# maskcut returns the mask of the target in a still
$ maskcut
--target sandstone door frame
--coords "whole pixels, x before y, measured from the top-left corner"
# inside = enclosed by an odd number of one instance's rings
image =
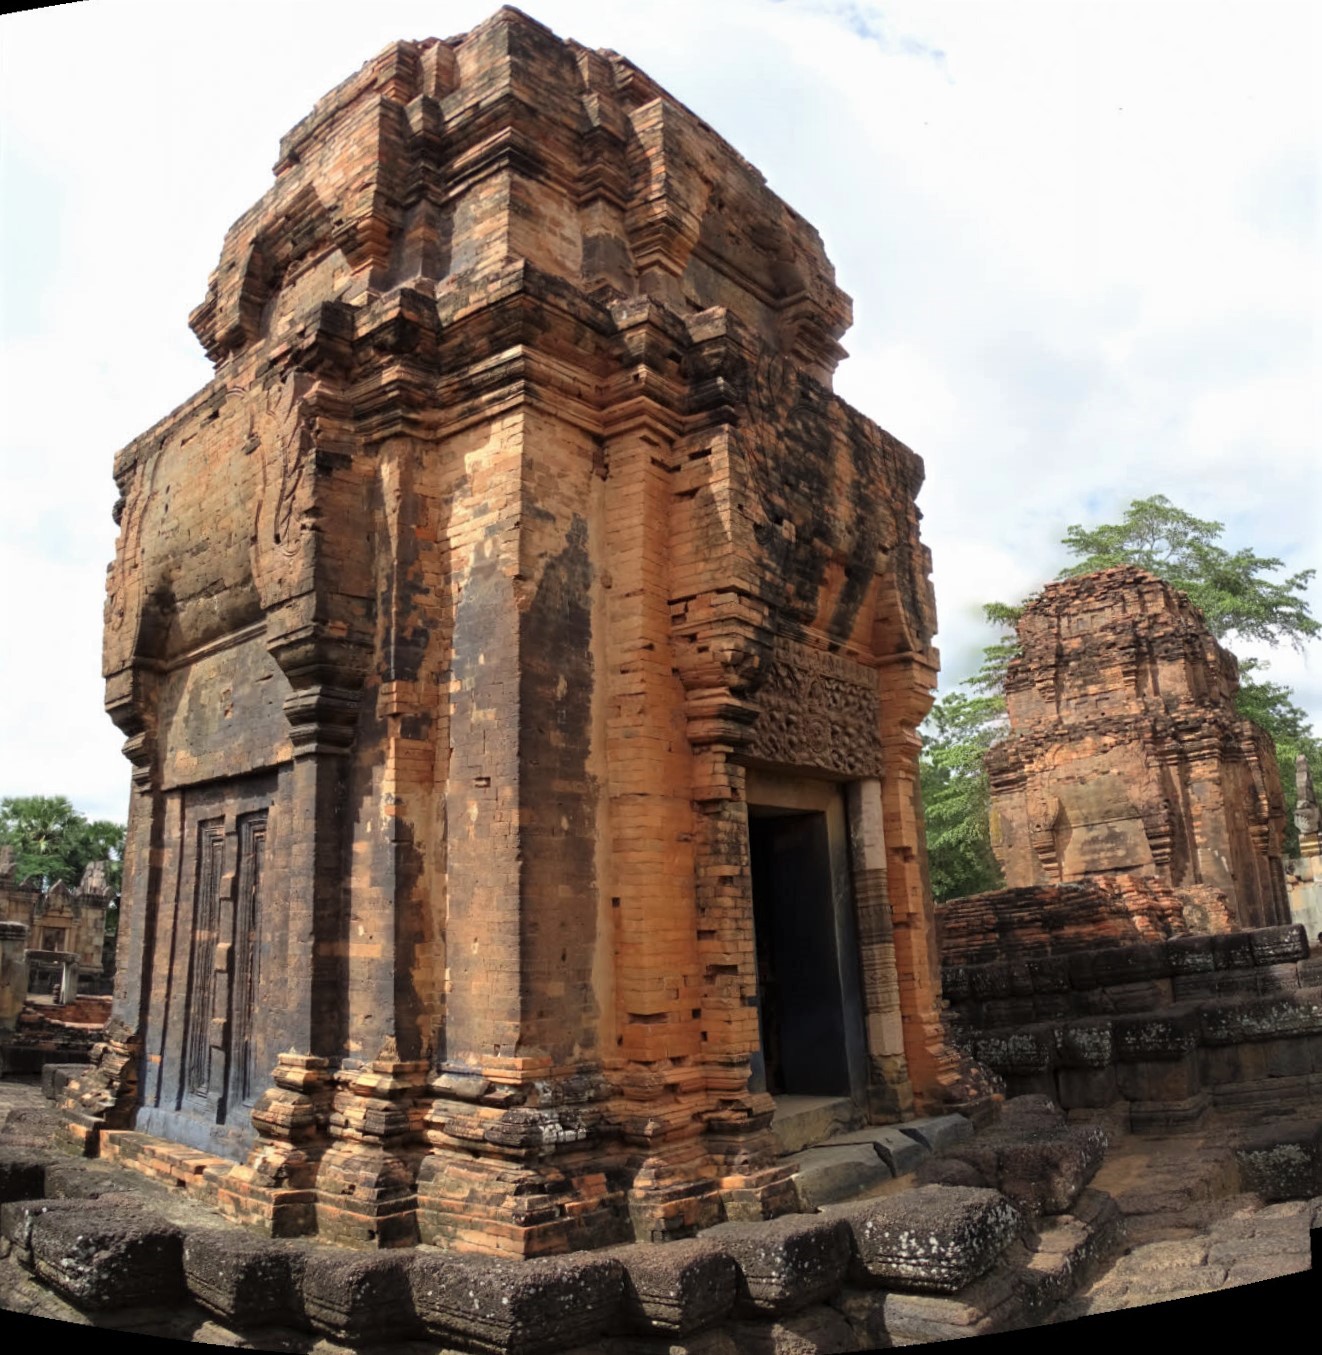
[[[747,769],[745,798],[751,868],[755,820],[782,818],[789,822],[797,821],[820,838],[820,863],[807,867],[816,870],[828,896],[821,914],[833,930],[817,960],[832,966],[830,999],[843,1049],[832,1052],[842,1085],[828,1092],[790,1084],[772,1094],[814,1094],[837,1095],[863,1105],[867,1099],[868,1065],[865,1030],[866,1016],[860,961],[857,898],[851,866],[847,787],[843,782],[810,775]],[[755,1080],[766,1081],[764,1051],[760,1046],[753,1057]],[[763,935],[759,942],[764,948],[769,940]],[[750,869],[750,885],[758,874]],[[750,889],[750,909],[756,908]],[[759,1022],[759,1040],[765,1034]]]

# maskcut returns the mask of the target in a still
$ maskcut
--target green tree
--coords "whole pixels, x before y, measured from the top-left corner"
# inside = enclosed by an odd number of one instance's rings
[[[1305,593],[1316,571],[1304,570],[1280,579],[1270,576],[1284,568],[1282,561],[1246,550],[1228,551],[1218,543],[1224,524],[1196,518],[1159,495],[1131,502],[1121,522],[1089,529],[1077,524],[1068,527],[1063,543],[1076,560],[1057,577],[1071,577],[1125,564],[1143,567],[1185,593],[1203,614],[1212,633],[1232,648],[1236,639],[1300,647],[1322,633],[1322,624],[1311,614]],[[993,602],[984,609],[988,622],[1002,629],[998,640],[984,649],[982,667],[963,685],[972,696],[955,691],[937,703],[924,726],[923,784],[925,807],[930,786],[936,816],[928,806],[928,842],[934,892],[939,900],[974,891],[963,887],[964,880],[986,880],[990,846],[987,812],[989,793],[981,754],[1004,732],[1004,681],[1009,664],[1019,650],[1013,627],[1032,597],[1017,606]],[[1275,743],[1286,800],[1286,854],[1298,852],[1294,823],[1294,759],[1302,751],[1313,768],[1315,781],[1322,779],[1322,745],[1287,688],[1264,679],[1265,662],[1241,660],[1237,710],[1266,730]]]
[[[929,868],[934,896],[941,901],[998,888],[1004,881],[991,847],[989,829],[989,788],[983,762],[985,752],[1005,730],[1004,701],[992,696],[968,696],[956,690],[935,705],[924,728],[925,741],[920,767],[920,781],[925,813]]]
[[[49,885],[59,879],[76,886],[89,862],[108,860],[108,881],[116,892],[120,890],[125,827],[107,820],[88,821],[65,797],[23,796],[0,799],[0,842],[13,848],[15,878],[43,877]]]

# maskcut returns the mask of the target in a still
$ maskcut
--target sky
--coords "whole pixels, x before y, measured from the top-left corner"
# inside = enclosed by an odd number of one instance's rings
[[[862,0],[529,0],[521,7],[562,36],[621,52],[714,127],[819,231],[855,312],[835,390],[924,458],[923,535],[933,554],[944,694],[970,675],[991,638],[980,605],[1023,598],[1070,562],[1059,542],[1069,525],[1116,521],[1132,499],[1162,493],[1192,514],[1225,523],[1224,545],[1282,558],[1290,572],[1322,566],[1322,214],[1322,19],[1312,3],[941,0],[867,4]],[[0,18],[0,463],[6,508],[0,548],[0,795],[65,794],[89,817],[125,818],[130,772],[102,703],[100,637],[106,568],[115,552],[113,454],[211,379],[211,368],[187,325],[230,224],[268,188],[280,138],[320,96],[394,39],[461,34],[497,8],[493,0],[345,3],[334,0],[86,0]],[[1233,647],[1265,658],[1322,732],[1322,642],[1300,652]],[[1314,579],[1309,604],[1322,618],[1322,583]]]

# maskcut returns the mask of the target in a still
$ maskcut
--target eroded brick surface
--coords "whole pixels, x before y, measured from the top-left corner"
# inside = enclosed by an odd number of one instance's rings
[[[988,755],[994,848],[1011,887],[1056,883],[1116,872],[1155,877],[1173,887],[1204,884],[1225,893],[1236,926],[1278,925],[1290,921],[1282,864],[1283,799],[1273,746],[1268,736],[1234,711],[1238,669],[1185,596],[1140,569],[1124,567],[1049,584],[1025,612],[1018,627],[1023,654],[1011,664],[1006,691],[1012,734]]]

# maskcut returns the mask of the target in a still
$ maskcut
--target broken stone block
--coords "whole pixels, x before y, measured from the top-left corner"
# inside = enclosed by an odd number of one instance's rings
[[[1111,1021],[1105,1018],[1075,1021],[1054,1027],[1053,1032],[1056,1063],[1065,1068],[1104,1068],[1114,1062],[1115,1047]]]
[[[847,1352],[861,1349],[859,1339],[848,1319],[834,1307],[818,1305],[772,1322],[741,1321],[731,1325],[730,1333],[737,1355],[823,1355],[829,1352]]]
[[[424,1328],[413,1308],[408,1271],[411,1254],[400,1250],[375,1252],[337,1252],[320,1250],[307,1256],[301,1279],[302,1308],[313,1327],[341,1340],[360,1341],[367,1337],[385,1340],[407,1339],[424,1335]]]
[[[186,1233],[183,1246],[183,1265],[187,1288],[196,1302],[228,1323],[246,1327],[295,1324],[303,1314],[301,1295],[304,1263],[308,1253],[249,1232],[230,1229],[194,1229]]]
[[[1108,1143],[1105,1132],[1100,1127],[1079,1125],[1033,1131],[1007,1142],[1001,1151],[995,1187],[1027,1215],[1067,1213],[1102,1164]]]
[[[1190,976],[1213,973],[1216,968],[1211,935],[1192,935],[1170,938],[1165,942],[1167,963],[1172,976]]]
[[[983,1001],[1008,998],[1011,994],[1011,982],[1009,965],[1004,963],[969,965],[967,971],[971,993],[974,998]]]
[[[1200,1033],[1202,1042],[1208,1046],[1269,1039],[1281,1035],[1312,1034],[1322,1032],[1322,1004],[1311,998],[1308,989],[1298,993],[1254,998],[1221,998],[1202,1003],[1199,1008]]]
[[[937,1185],[994,1188],[993,1180],[973,1162],[954,1156],[943,1156],[930,1159],[921,1166],[915,1178],[920,1185]]]
[[[1266,995],[1281,992],[1293,992],[1298,990],[1300,986],[1298,964],[1292,961],[1264,966],[1257,971],[1259,993]]]
[[[1211,1103],[1208,1093],[1200,1090],[1183,1097],[1150,1101],[1132,1100],[1129,1109],[1130,1128],[1135,1133],[1161,1133],[1181,1130],[1197,1124],[1206,1113]],[[1130,1065],[1131,1068],[1155,1067],[1159,1065]]]
[[[930,1156],[930,1148],[917,1138],[906,1133],[896,1126],[884,1126],[868,1131],[875,1150],[894,1177],[900,1177],[916,1170]]]
[[[1168,977],[1171,972],[1164,941],[1154,943],[1107,947],[1096,951],[1093,957],[1093,971],[1096,982],[1103,986],[1124,985]]]
[[[737,1299],[738,1269],[733,1258],[704,1240],[689,1239],[663,1245],[638,1244],[613,1250],[612,1256],[625,1270],[623,1311],[629,1323],[639,1331],[686,1335],[721,1320],[731,1312]]]
[[[100,1199],[109,1195],[133,1193],[134,1181],[121,1170],[84,1159],[66,1160],[49,1163],[46,1170],[46,1195],[51,1198],[72,1199]]]
[[[1061,1214],[1069,1210],[1102,1164],[1108,1140],[1101,1127],[1056,1125],[1033,1129],[999,1128],[952,1149],[920,1170],[918,1179],[925,1183],[976,1185],[999,1191],[1027,1217]],[[970,1170],[963,1173],[949,1165],[957,1161]]]
[[[968,966],[952,965],[942,969],[942,992],[944,997],[953,1004],[965,1002],[971,999],[973,995]]]
[[[1266,1201],[1305,1200],[1322,1194],[1322,1119],[1276,1126],[1255,1135],[1234,1150],[1240,1173],[1242,1189],[1259,1195]]]
[[[1177,1061],[1166,1058],[1146,1060],[1141,1062],[1118,1062],[1115,1069],[1117,1087],[1121,1096],[1133,1102],[1169,1102],[1182,1101],[1199,1093],[1202,1088],[1201,1070],[1197,1050],[1187,1053]]]
[[[856,1197],[892,1179],[893,1174],[872,1143],[848,1145],[829,1142],[816,1148],[810,1148],[789,1159],[796,1171],[795,1183],[801,1208],[807,1214],[822,1205]]]
[[[45,1185],[47,1163],[29,1150],[0,1148],[0,1202],[40,1199],[46,1192]]]
[[[1059,1068],[1056,1074],[1057,1095],[1062,1106],[1067,1110],[1088,1108],[1095,1109],[1111,1105],[1119,1096],[1115,1066],[1099,1068]]]
[[[1213,935],[1211,939],[1215,967],[1218,971],[1254,968],[1254,960],[1251,936],[1246,932],[1234,932]]]
[[[858,1282],[904,1290],[954,1294],[988,1271],[1019,1232],[1024,1222],[1018,1210],[994,1189],[926,1184],[913,1190],[847,1208],[842,1214],[852,1226],[856,1251],[854,1274]]]
[[[1003,1075],[1026,1075],[1045,1071],[1050,1067],[1053,1051],[1050,1028],[1044,1027],[1037,1030],[995,1031],[978,1035],[975,1044],[976,1059]]]
[[[703,1238],[733,1257],[740,1271],[737,1311],[746,1315],[780,1316],[817,1303],[830,1296],[844,1281],[850,1265],[852,1242],[850,1226],[840,1215],[829,1218],[818,1215],[789,1215],[758,1223],[726,1223],[706,1231]]]
[[[593,1341],[625,1322],[625,1269],[618,1260],[586,1252],[521,1261],[420,1249],[412,1257],[408,1272],[413,1308],[431,1336],[448,1346],[498,1355],[531,1355],[535,1352],[562,1349]]]
[[[933,1152],[939,1152],[973,1137],[975,1132],[972,1123],[962,1115],[953,1114],[944,1116],[927,1118],[906,1122],[898,1126],[902,1133],[913,1139]]]
[[[1169,1060],[1173,1062],[1185,1059],[1198,1045],[1198,1022],[1196,1012],[1167,1012],[1117,1016],[1111,1023],[1117,1061],[1123,1063]]]
[[[1062,956],[1031,957],[1027,961],[1028,969],[1032,979],[1034,993],[1039,995],[1067,993],[1070,989],[1070,973],[1068,959]]]
[[[53,1112],[46,1108],[31,1109],[22,1108],[0,1113],[0,1133],[5,1147],[12,1149],[26,1149],[45,1153],[50,1151],[53,1139],[59,1123]]]
[[[1059,1105],[1049,1097],[1041,1095],[1027,1095],[1008,1099],[1002,1106],[997,1128],[1007,1131],[1027,1131],[1062,1126],[1066,1120]]]
[[[6,1202],[0,1205],[0,1239],[13,1248],[16,1256],[24,1264],[31,1264],[31,1240],[34,1221],[41,1215],[58,1210],[133,1209],[140,1207],[140,1198],[136,1196],[117,1195],[104,1197],[93,1201],[73,1199],[32,1199]]]
[[[1248,933],[1251,953],[1255,964],[1260,967],[1270,966],[1307,959],[1310,954],[1306,930],[1301,923],[1283,926],[1256,928]]]
[[[1024,1319],[1032,1324],[1051,1319],[1049,1315],[1118,1256],[1126,1242],[1125,1219],[1114,1199],[1102,1191],[1085,1190],[1071,1213],[1040,1219],[1030,1239],[1023,1265],[1017,1268],[1017,1278],[1025,1299]]]
[[[49,1101],[56,1101],[71,1079],[86,1071],[86,1063],[56,1064],[51,1063],[43,1066],[41,1072],[41,1084],[43,1096]]]
[[[888,1292],[878,1296],[880,1311],[873,1328],[880,1334],[879,1348],[943,1342],[994,1333],[1021,1326],[1024,1303],[1016,1271],[1008,1265],[1001,1264],[957,1293],[947,1294],[908,1292]]]
[[[71,1201],[68,1208],[47,1210],[31,1216],[31,1254],[35,1275],[79,1308],[93,1311],[149,1305],[168,1305],[183,1298],[186,1292],[182,1262],[182,1231],[177,1227],[138,1208],[108,1205],[103,1202]]]

